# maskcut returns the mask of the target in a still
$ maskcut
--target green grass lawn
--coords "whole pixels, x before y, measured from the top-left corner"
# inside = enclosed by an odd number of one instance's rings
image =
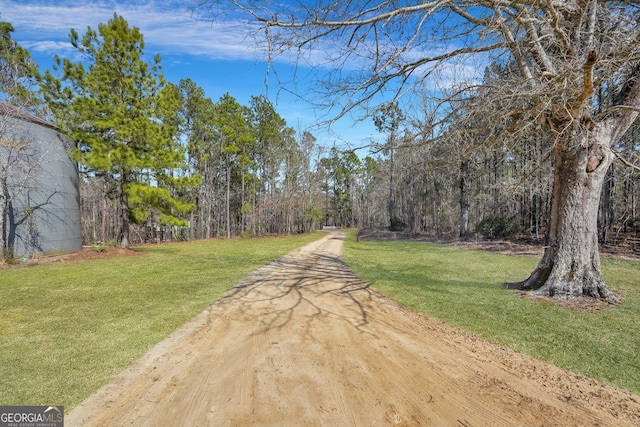
[[[322,233],[288,237],[200,241],[185,243],[140,247],[135,250],[145,253],[139,256],[71,262],[20,268],[0,269],[0,405],[64,405],[67,412],[74,407],[189,319],[204,309],[255,269],[302,245],[320,238]]]
[[[579,312],[542,302],[531,301],[503,288],[503,282],[522,280],[534,269],[538,261],[537,257],[510,256],[469,249],[419,242],[396,242],[356,241],[352,232],[344,245],[343,258],[357,274],[378,290],[401,303],[425,314],[521,352],[640,394],[640,262],[603,258],[603,269],[608,285],[623,295],[624,304],[604,310],[591,312]]]
[[[70,410],[176,329],[213,302],[257,267],[321,236],[316,234],[290,237],[210,241],[139,247],[142,256],[83,261],[19,268],[0,269],[0,405],[63,405]],[[358,274],[377,289],[404,304],[424,313],[509,347],[640,394],[640,263],[604,258],[603,263],[608,284],[624,296],[624,304],[614,308],[592,313],[582,313],[520,298],[515,293],[503,289],[502,282],[525,278],[537,264],[537,258],[509,256],[427,243],[355,241],[350,233],[342,256]]]

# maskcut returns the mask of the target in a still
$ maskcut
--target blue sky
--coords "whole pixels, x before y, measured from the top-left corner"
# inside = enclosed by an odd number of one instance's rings
[[[182,78],[190,78],[205,90],[207,96],[216,102],[226,91],[247,106],[252,95],[267,95],[278,111],[296,131],[310,130],[324,146],[336,145],[344,148],[346,142],[353,146],[363,146],[373,138],[378,141],[384,138],[375,130],[371,119],[355,125],[355,119],[347,117],[331,125],[330,129],[313,127],[326,118],[326,112],[314,110],[310,104],[290,95],[289,91],[304,93],[306,86],[314,83],[301,77],[293,79],[293,66],[280,61],[274,65],[281,81],[287,81],[286,86],[281,86],[267,64],[265,53],[256,49],[245,39],[247,27],[250,23],[235,20],[231,15],[224,15],[213,20],[211,12],[204,9],[194,11],[190,6],[196,2],[167,0],[80,0],[70,1],[38,0],[1,0],[0,5],[0,20],[10,22],[15,28],[14,39],[28,50],[42,71],[50,69],[55,55],[78,61],[77,52],[69,42],[69,31],[74,27],[82,37],[88,26],[96,30],[99,23],[106,23],[115,12],[124,17],[130,25],[140,28],[145,40],[145,52],[150,61],[154,54],[160,54],[164,74],[168,81],[177,84]],[[306,70],[299,70],[298,75],[304,76]]]

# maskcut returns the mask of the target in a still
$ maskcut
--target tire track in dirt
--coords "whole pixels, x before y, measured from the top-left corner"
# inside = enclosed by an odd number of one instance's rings
[[[638,397],[499,347],[397,305],[359,280],[339,258],[344,234],[337,231],[258,270],[168,338],[67,415],[66,426],[396,426],[549,426],[553,425],[618,426],[640,424],[640,403]]]

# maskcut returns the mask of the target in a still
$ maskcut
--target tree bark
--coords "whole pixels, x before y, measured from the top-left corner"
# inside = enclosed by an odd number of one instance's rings
[[[440,179],[436,176],[434,176],[434,182],[433,180],[434,188],[434,219],[436,236],[439,237],[442,235],[442,203],[441,184]]]
[[[125,249],[129,249],[129,231],[130,227],[129,210],[128,198],[127,198],[125,190],[126,188],[127,180],[124,172],[122,172],[122,176],[120,180],[121,185],[120,192],[120,202],[121,224],[121,231],[120,235],[121,243],[121,248]]]
[[[230,198],[231,176],[231,164],[227,164],[226,183],[225,207],[226,213],[225,211],[226,217],[226,229],[227,227],[226,234],[228,239],[232,238],[231,237],[231,226],[230,203]]]
[[[463,160],[460,164],[460,179],[459,183],[460,193],[460,197],[459,201],[460,205],[460,224],[459,237],[464,238],[468,236],[469,232],[469,203],[468,196],[469,162],[468,160]]]
[[[603,244],[608,244],[609,232],[614,222],[615,213],[614,210],[615,188],[615,183],[616,179],[615,174],[615,165],[612,165],[609,169],[606,175],[603,186],[603,193],[600,210],[599,229],[599,241]]]
[[[395,222],[395,209],[394,184],[394,152],[393,148],[390,149],[389,166],[389,189],[388,210],[390,225],[390,229],[393,231]],[[393,139],[390,140],[393,141]]]
[[[508,288],[516,289],[533,290],[536,294],[559,298],[586,296],[612,301],[617,300],[616,295],[608,289],[602,275],[598,247],[598,234],[597,221],[600,198],[605,177],[614,157],[610,148],[611,134],[604,125],[589,131],[585,130],[574,132],[572,137],[557,143],[555,150],[554,178],[549,227],[545,252],[537,267],[526,281],[507,285]]]
[[[2,175],[0,185],[0,250],[2,251],[0,254],[0,259],[4,258],[9,254],[5,251],[8,249],[6,244],[7,240],[7,227],[6,220],[9,196],[8,188],[7,183],[7,178]]]
[[[109,241],[108,223],[109,217],[108,208],[109,198],[107,194],[107,186],[106,181],[103,181],[102,191],[100,195],[101,200],[100,205],[100,242],[105,243]]]

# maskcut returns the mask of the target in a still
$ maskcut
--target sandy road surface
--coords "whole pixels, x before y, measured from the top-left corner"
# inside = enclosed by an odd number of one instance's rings
[[[609,426],[640,425],[640,398],[496,346],[398,306],[363,283],[338,259],[344,235],[335,232],[256,271],[226,295],[163,342],[66,416],[66,426],[254,426],[561,426],[594,425]]]

